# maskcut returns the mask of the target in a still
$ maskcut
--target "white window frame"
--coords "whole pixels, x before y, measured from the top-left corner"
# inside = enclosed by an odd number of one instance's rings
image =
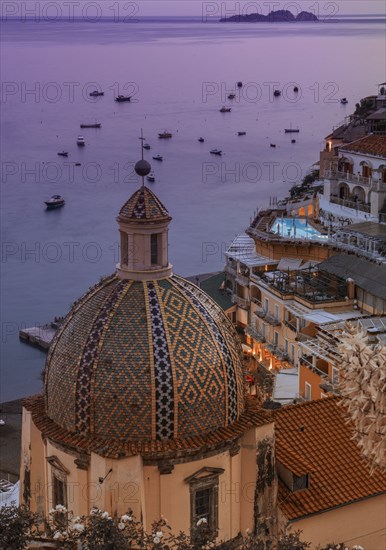
[[[279,316],[280,312],[279,311],[279,307],[278,305],[274,305],[274,319],[278,321],[279,320]]]
[[[312,399],[312,387],[310,383],[306,382],[305,381],[305,386],[304,397],[306,401],[311,401]]]
[[[339,383],[340,373],[339,369],[335,367],[332,367],[331,382],[334,385]]]

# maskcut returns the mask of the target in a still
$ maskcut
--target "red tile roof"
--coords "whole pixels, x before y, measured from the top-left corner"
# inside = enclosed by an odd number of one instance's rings
[[[375,495],[386,492],[386,476],[377,471],[370,475],[370,465],[362,455],[356,443],[351,440],[352,434],[351,425],[346,423],[343,408],[338,405],[339,398],[333,397],[284,407],[275,412],[276,459],[297,476],[309,474],[309,488],[292,492],[279,479],[278,503],[287,520],[294,520]]]
[[[386,158],[386,135],[375,135],[371,134],[346,145],[340,148],[340,150],[349,152],[360,153]]]
[[[251,396],[247,396],[245,412],[232,425],[217,429],[211,433],[198,436],[157,441],[153,440],[147,442],[141,441],[131,441],[127,439],[120,439],[108,438],[92,434],[83,435],[75,432],[71,432],[61,427],[48,417],[45,410],[44,399],[43,395],[36,395],[23,400],[23,406],[31,413],[34,424],[44,436],[49,438],[56,442],[80,452],[93,452],[102,456],[112,458],[120,458],[140,454],[145,459],[171,458],[178,453],[178,455],[199,453],[206,449],[215,448],[238,438],[248,429],[254,426],[261,426],[273,422],[273,416],[271,412],[262,409],[256,399]]]

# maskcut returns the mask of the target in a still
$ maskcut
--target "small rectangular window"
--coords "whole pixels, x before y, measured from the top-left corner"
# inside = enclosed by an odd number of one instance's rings
[[[277,322],[279,319],[279,307],[280,306],[276,305],[274,307],[274,317]]]
[[[59,504],[60,504],[66,507],[67,505],[66,482],[53,475],[53,507],[54,507]]]
[[[307,382],[305,382],[305,390],[304,397],[306,401],[311,401],[311,388],[312,390],[311,384],[310,384]]]
[[[338,384],[339,382],[339,369],[332,367],[332,376],[331,381],[333,385]]]
[[[287,339],[286,341],[285,339],[284,345],[285,343],[285,354],[288,355],[289,344]]]
[[[211,488],[205,488],[207,489],[200,490],[195,493],[195,518],[197,522],[201,519],[205,519],[209,526],[211,522],[211,504],[213,489]]]
[[[262,335],[264,339],[266,336],[266,324],[264,323],[262,323]]]
[[[268,299],[264,299],[264,310],[267,314],[269,306],[269,301]]]
[[[158,257],[158,234],[151,234],[151,264],[153,265],[157,265],[159,264]]]
[[[274,333],[274,345],[277,346],[278,346],[279,342],[279,334],[276,330]]]

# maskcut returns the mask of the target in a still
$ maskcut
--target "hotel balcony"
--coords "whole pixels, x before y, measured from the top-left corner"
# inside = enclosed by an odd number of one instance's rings
[[[252,337],[255,341],[262,343],[266,342],[265,341],[265,339],[262,335],[258,330],[254,324],[249,324],[246,328],[245,330],[246,334],[247,334]]]
[[[372,176],[366,177],[357,174],[353,174],[348,172],[334,171],[330,170],[326,170],[324,174],[325,179],[329,179],[338,180],[343,182],[348,183],[359,185],[367,187],[372,187],[372,185],[378,183],[378,179],[373,178]]]
[[[245,287],[249,287],[249,278],[239,273],[239,274],[236,275],[236,282],[240,285]]]
[[[353,201],[346,199],[342,199],[338,197],[331,195],[330,200],[330,202],[342,206],[368,213],[370,213],[370,206],[369,204],[365,204],[360,201]]]
[[[249,300],[236,295],[233,295],[232,298],[232,302],[236,304],[240,307],[244,309],[248,309],[249,307]]]
[[[225,271],[231,275],[236,276],[237,276],[237,268],[233,266],[229,263],[227,263],[225,267]]]
[[[281,321],[273,316],[273,315],[267,313],[265,316],[264,320],[268,323],[273,326],[277,326],[281,325]]]

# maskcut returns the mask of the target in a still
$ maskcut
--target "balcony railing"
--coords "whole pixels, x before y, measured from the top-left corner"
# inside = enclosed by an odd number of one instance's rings
[[[284,325],[294,332],[296,333],[297,331],[297,326],[295,322],[295,324],[289,321],[285,320],[284,323]]]
[[[232,275],[237,276],[237,269],[230,264],[228,262],[225,267],[225,271]]]
[[[233,295],[232,298],[232,302],[244,309],[248,309],[249,305],[249,300],[246,299],[238,296],[237,295]]]
[[[281,325],[281,321],[277,318],[276,319],[273,315],[267,314],[265,316],[265,321],[271,325],[276,326],[277,326]]]
[[[252,338],[258,342],[263,343],[265,342],[265,339],[254,324],[249,324],[246,328],[245,330],[246,334],[247,334],[252,337]]]
[[[242,286],[249,286],[249,281],[248,277],[245,276],[241,274],[237,274],[236,278],[236,282]]]
[[[332,195],[330,198],[330,202],[359,211],[364,211],[362,212],[370,213],[370,205],[362,203],[358,201],[353,201],[336,197]]]
[[[366,177],[358,174],[354,174],[347,172],[336,171],[327,170],[325,173],[325,178],[346,181],[344,182],[350,183],[357,184],[368,187],[371,187],[373,184],[378,183],[378,179],[373,178],[372,176]]]

